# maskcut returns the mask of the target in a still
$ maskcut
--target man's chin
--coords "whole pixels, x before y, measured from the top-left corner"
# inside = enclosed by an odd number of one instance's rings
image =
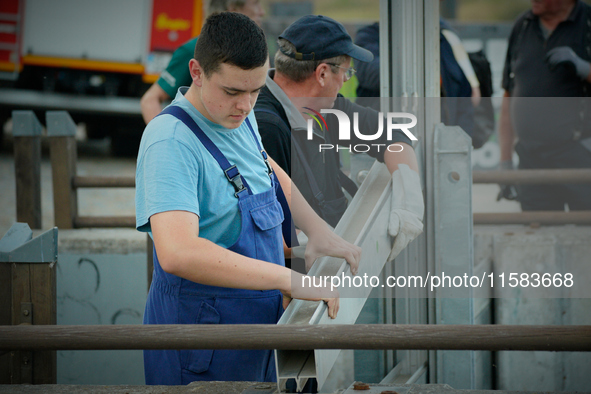
[[[246,118],[246,116],[229,116],[226,120],[225,124],[223,126],[229,129],[235,129],[241,126],[241,125],[244,121]]]

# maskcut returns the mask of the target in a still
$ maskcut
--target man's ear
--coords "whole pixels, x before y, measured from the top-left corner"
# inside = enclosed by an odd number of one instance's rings
[[[189,63],[189,67],[191,78],[194,84],[200,87],[202,86],[205,75],[199,63],[196,59],[191,59]]]
[[[324,87],[326,83],[327,73],[331,72],[330,67],[329,65],[325,63],[321,63],[316,69],[314,73],[315,75],[316,80],[321,87]]]

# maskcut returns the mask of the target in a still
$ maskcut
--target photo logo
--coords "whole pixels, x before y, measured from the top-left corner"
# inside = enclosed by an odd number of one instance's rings
[[[313,118],[316,122],[320,128],[322,130],[326,129],[328,132],[328,129],[326,121],[322,115],[318,112],[311,108],[307,107],[303,107],[303,108],[313,112],[313,114],[306,112],[303,113]],[[312,139],[311,134],[310,136],[311,128],[309,124],[308,127],[308,140]],[[322,125],[319,119],[320,118],[321,119],[323,124]]]
[[[373,134],[363,134],[359,129],[359,115],[356,111],[353,115],[353,128],[351,128],[351,123],[348,115],[342,111],[334,109],[321,109],[320,113],[308,107],[303,108],[313,113],[303,112],[312,118],[307,120],[307,139],[312,141],[313,137],[314,120],[322,130],[329,130],[326,121],[322,114],[332,114],[337,117],[339,126],[338,139],[341,145],[346,141],[351,141],[351,129],[357,139],[365,141],[375,141],[381,138],[384,131],[384,115],[381,111],[378,116],[378,130]],[[388,141],[392,141],[392,134],[394,130],[399,130],[405,134],[412,142],[418,140],[410,131],[417,123],[417,119],[415,115],[408,113],[388,112],[385,117],[386,121],[386,137]],[[372,148],[367,144],[352,144],[345,148],[358,153],[363,153],[367,152]],[[399,144],[371,144],[371,146],[377,147],[379,152],[380,147],[386,147],[388,151],[395,152],[399,152],[403,150],[403,146]],[[335,149],[344,149],[342,146],[330,144],[319,144],[319,151]],[[404,123],[395,123],[394,119],[410,119],[410,122]]]

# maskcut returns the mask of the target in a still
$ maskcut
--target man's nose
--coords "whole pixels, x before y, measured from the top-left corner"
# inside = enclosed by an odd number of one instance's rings
[[[250,94],[241,94],[236,106],[238,109],[246,113],[250,112],[252,108],[252,106],[250,98]]]

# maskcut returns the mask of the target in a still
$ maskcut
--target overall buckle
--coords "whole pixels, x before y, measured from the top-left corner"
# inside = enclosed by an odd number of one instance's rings
[[[235,164],[224,171],[225,175],[228,180],[233,186],[235,190],[235,197],[238,197],[238,194],[243,191],[247,189],[246,188],[243,183],[239,172]],[[235,172],[234,174],[229,173],[232,171],[236,171]]]
[[[264,149],[260,151],[260,152],[264,159],[264,161],[267,167],[269,177],[273,172],[273,170],[268,160],[268,155]]]

